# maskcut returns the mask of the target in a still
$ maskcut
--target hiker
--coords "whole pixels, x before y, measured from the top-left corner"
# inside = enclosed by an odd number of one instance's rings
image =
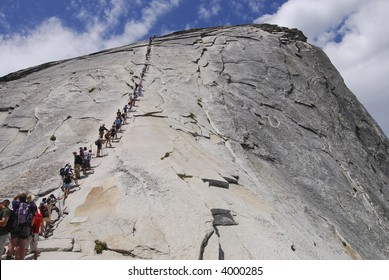
[[[123,122],[123,120],[121,111],[118,109],[116,118],[119,118],[121,122],[122,124]]]
[[[72,177],[70,175],[66,175],[63,180],[64,196],[65,200],[68,196],[70,191],[70,189],[72,186],[71,181],[72,183]]]
[[[46,235],[48,231],[51,224],[51,215],[46,198],[43,198],[39,206],[39,210],[43,221],[41,224],[40,228],[41,232],[42,235]]]
[[[98,138],[95,142],[95,143],[97,147],[96,157],[100,157],[102,156],[101,153],[102,148],[103,140],[102,136]]]
[[[123,112],[124,112],[126,119],[128,116],[128,114],[129,108],[127,104],[123,107]]]
[[[115,140],[113,139],[117,139],[117,132],[115,123],[114,122],[110,130],[110,134],[112,138],[112,142]]]
[[[103,137],[104,133],[104,131],[107,131],[107,128],[105,128],[105,124],[102,124],[99,129],[99,134],[101,138]]]
[[[34,222],[31,229],[31,233],[29,237],[28,244],[29,242],[30,253],[33,253],[34,259],[36,261],[40,253],[38,247],[39,237],[40,229],[42,222],[42,215],[36,210],[34,214]]]
[[[85,171],[90,169],[89,154],[87,147],[84,147],[83,154],[83,168]],[[85,175],[85,172],[84,173]]]
[[[63,179],[62,177],[63,180],[68,174],[70,176],[71,180],[73,180],[76,186],[77,184],[78,186],[78,180],[76,176],[75,175],[75,171],[71,166],[68,162],[67,166],[68,164],[68,173],[67,171],[64,177],[63,175]],[[74,170],[74,172],[72,171]]]
[[[80,147],[79,148],[79,154],[81,157],[82,159],[84,155],[84,153],[83,155],[84,151],[84,148]]]
[[[115,122],[114,121],[116,128],[117,132],[120,132],[121,130],[121,119],[118,117],[116,117]]]
[[[105,135],[105,140],[106,144],[105,147],[107,148],[109,144],[109,147],[112,147],[111,141],[110,140],[111,136],[111,132],[112,131],[108,130]]]
[[[54,211],[56,211],[56,212],[59,218],[60,216],[60,211],[58,207],[57,208],[56,204],[58,201],[58,200],[55,196],[54,194],[50,194],[46,201],[47,203],[51,205],[52,206],[48,208],[51,208],[50,214],[51,213]]]
[[[12,260],[14,257],[16,245],[16,242],[12,242],[12,236],[13,232],[17,232],[17,229],[16,229],[10,233],[10,238],[8,244],[7,252],[6,256],[6,260]],[[11,205],[12,205],[12,209],[15,213],[16,212],[19,201],[19,194],[13,198]],[[18,226],[19,228],[19,225]]]
[[[27,197],[26,202],[27,200],[27,203],[31,204],[32,209],[36,209],[37,207],[35,201],[34,203],[35,196],[31,194],[28,194]]]
[[[67,163],[64,167],[60,169],[60,175],[62,176],[62,180],[64,176],[71,173],[71,167],[69,163]]]
[[[0,257],[4,254],[5,250],[5,246],[8,245],[9,239],[9,233],[6,228],[7,223],[11,215],[11,211],[8,207],[10,203],[10,202],[7,198],[0,203]]]
[[[126,114],[123,112],[121,116],[122,122],[124,126],[126,123]]]
[[[34,209],[35,203],[27,203],[27,193],[22,193],[17,195],[12,202],[13,210],[17,212],[19,221],[18,227],[15,232],[11,232],[11,241],[10,239],[7,255],[7,259],[11,259],[15,248],[15,260],[23,260],[26,254],[27,240],[30,234],[32,224],[34,223],[34,214],[36,210],[36,205]]]
[[[135,85],[133,93],[135,95],[139,85],[135,82]]]
[[[83,164],[83,160],[82,157],[75,152],[73,152],[74,158],[74,167],[76,178],[79,179],[81,178],[80,174],[80,170],[81,170]],[[83,168],[83,172],[85,176],[85,171]]]
[[[76,186],[80,185],[78,183],[77,177],[76,177],[70,164],[68,163],[67,163],[64,168],[61,168],[60,172],[63,185],[62,186],[61,188],[63,192],[64,190],[64,181],[66,177],[70,177],[70,181],[73,180]]]
[[[143,96],[143,86],[141,81],[139,84],[139,96]]]
[[[92,157],[93,153],[92,155],[92,150],[89,150],[88,153],[88,168],[91,169],[91,161]]]
[[[135,92],[133,94],[133,104],[135,107],[135,102],[138,96],[138,94],[139,93]]]

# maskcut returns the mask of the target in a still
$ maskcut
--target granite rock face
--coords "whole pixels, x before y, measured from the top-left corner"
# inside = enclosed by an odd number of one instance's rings
[[[154,38],[149,42],[142,42],[74,59],[46,64],[0,78],[0,153],[1,157],[0,170],[1,195],[7,198],[24,189],[40,197],[59,189],[59,168],[67,162],[72,162],[71,152],[94,142],[100,123],[110,124],[114,120],[116,110],[125,106],[135,81],[143,80],[144,92],[114,149],[105,149],[106,157],[94,159],[95,173],[82,180],[81,187],[71,194],[64,206],[69,214],[62,218],[44,247],[46,251],[63,253],[56,258],[91,258],[203,259],[389,259],[389,141],[376,123],[345,85],[340,75],[323,52],[308,43],[301,32],[269,25],[250,25],[191,30]],[[93,250],[96,239],[106,242],[109,250],[98,256]]]

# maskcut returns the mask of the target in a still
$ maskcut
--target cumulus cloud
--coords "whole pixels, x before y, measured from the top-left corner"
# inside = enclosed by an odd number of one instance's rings
[[[0,77],[14,71],[50,61],[69,58],[135,42],[145,36],[156,22],[160,16],[162,16],[178,5],[181,0],[153,0],[137,12],[138,18],[129,20],[124,23],[124,30],[121,34],[111,35],[110,30],[119,24],[119,18],[127,14],[126,0],[99,0],[101,5],[96,5],[92,7],[85,6],[84,1],[72,0],[69,5],[69,9],[78,9],[78,18],[84,20],[85,24],[85,31],[78,31],[65,26],[59,18],[53,17],[45,20],[39,25],[33,28],[24,35],[18,34],[0,35]],[[133,5],[138,5],[135,1]]]
[[[113,37],[106,41],[106,48],[123,45],[137,40],[148,34],[151,27],[155,25],[159,17],[160,17],[167,13],[172,9],[178,6],[181,0],[172,0],[168,1],[158,0],[154,0],[147,6],[141,10],[141,15],[142,15],[140,20],[132,20],[126,23],[123,34],[118,35]]]
[[[291,27],[296,27],[303,31],[311,43],[320,46],[327,54],[340,72],[349,88],[353,91],[389,136],[389,125],[387,109],[389,105],[389,83],[386,77],[389,69],[389,27],[386,23],[389,9],[389,0],[373,0],[369,1],[357,0],[318,0],[314,1],[306,0],[289,0],[280,7],[274,15],[267,14],[260,17],[254,22],[259,23],[266,22]]]
[[[25,36],[17,34],[7,38],[0,37],[0,60],[2,61],[0,71],[0,76],[12,71],[53,60],[68,58],[84,53],[97,50],[99,46],[99,42],[93,39],[86,34],[78,34],[72,30],[68,29],[63,26],[58,18],[53,17],[47,20],[33,30],[33,32]]]
[[[198,13],[199,18],[203,20],[207,20],[213,17],[218,15],[221,9],[220,2],[219,0],[213,0],[206,4],[202,4],[199,6]]]

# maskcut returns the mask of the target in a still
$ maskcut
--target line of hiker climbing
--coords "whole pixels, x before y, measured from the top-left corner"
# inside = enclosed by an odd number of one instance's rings
[[[0,243],[1,257],[6,251],[6,260],[15,259],[20,260],[24,260],[28,251],[33,254],[32,258],[36,260],[40,253],[38,248],[39,236],[49,237],[53,232],[54,224],[59,222],[63,214],[67,214],[61,206],[61,201],[63,197],[63,206],[67,197],[69,196],[70,190],[79,185],[78,179],[82,179],[81,171],[85,177],[88,176],[88,170],[94,172],[91,163],[93,154],[92,149],[92,144],[90,148],[84,147],[80,147],[78,153],[73,151],[74,161],[74,169],[69,163],[60,169],[61,183],[61,190],[64,192],[58,196],[51,194],[47,197],[43,197],[38,207],[35,202],[36,200],[34,195],[24,192],[14,196],[12,202],[8,198],[0,202]],[[152,38],[150,37],[146,55],[146,60],[140,76],[140,82],[135,84],[133,92],[130,95],[128,102],[123,108],[123,113],[119,108],[116,114],[115,120],[111,128],[107,129],[103,123],[99,128],[99,136],[95,143],[97,147],[96,157],[100,157],[104,156],[103,151],[104,142],[106,148],[111,147],[114,140],[119,141],[117,134],[122,132],[122,125],[126,124],[127,118],[139,96],[143,96],[143,90],[142,81],[148,69],[148,62],[150,57]],[[58,214],[56,220],[52,220],[52,214],[54,211]]]
[[[0,243],[1,257],[6,251],[6,260],[14,259],[19,260],[24,260],[28,251],[33,254],[33,259],[37,259],[40,253],[38,248],[39,236],[49,237],[53,232],[54,224],[59,221],[62,216],[65,212],[61,208],[61,200],[63,197],[63,205],[71,190],[75,187],[80,186],[78,180],[81,179],[81,171],[85,177],[88,176],[88,171],[92,170],[91,161],[93,155],[92,148],[80,147],[78,153],[73,151],[74,161],[74,168],[68,163],[60,170],[62,194],[57,197],[53,194],[43,198],[37,207],[34,195],[24,192],[14,196],[12,202],[8,199],[4,199],[0,204]],[[123,113],[119,108],[116,114],[116,117],[110,130],[106,129],[104,124],[99,127],[99,136],[95,143],[97,147],[96,157],[103,157],[102,146],[105,142],[106,147],[112,147],[112,142],[120,140],[116,135],[122,131],[122,125],[125,125],[128,114],[135,105],[135,101],[139,101],[138,96],[143,96],[141,81],[139,84],[135,83],[134,89],[127,104],[123,107]],[[57,214],[56,220],[52,220],[52,214],[54,210]]]
[[[119,109],[117,110],[115,119],[110,129],[106,128],[105,124],[101,124],[99,128],[98,138],[94,143],[96,146],[96,158],[104,156],[103,147],[104,143],[106,148],[113,148],[112,143],[117,142],[122,138],[118,138],[118,133],[122,133],[122,126],[127,124],[128,113],[134,111],[132,110],[135,106],[135,102],[139,101],[138,97],[143,95],[143,89],[142,82],[135,83],[134,89],[127,103],[123,108],[123,112]],[[70,163],[68,163],[62,168],[60,169],[60,173],[62,180],[63,200],[65,201],[69,194],[70,190],[80,186],[78,180],[81,179],[81,171],[85,177],[94,173],[91,163],[93,155],[91,144],[89,149],[86,147],[79,147],[79,152],[73,152],[74,160],[74,169]]]

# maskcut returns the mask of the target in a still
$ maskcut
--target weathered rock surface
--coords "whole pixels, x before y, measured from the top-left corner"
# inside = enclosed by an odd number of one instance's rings
[[[42,241],[42,258],[61,259],[129,258],[162,259],[389,259],[389,159],[389,142],[376,123],[344,84],[342,78],[321,50],[307,43],[302,32],[268,25],[231,27],[193,30],[154,38],[148,52],[148,41],[65,61],[52,63],[18,72],[0,79],[0,153],[1,157],[0,170],[1,196],[10,197],[21,190],[27,190],[39,196],[58,190],[60,182],[58,171],[66,162],[72,162],[72,151],[95,142],[99,123],[109,124],[114,120],[116,110],[123,107],[134,84],[142,75],[145,92],[114,149],[104,149],[105,157],[93,159],[94,173],[83,179],[80,188],[72,192],[65,205],[68,214],[59,223],[51,237]],[[105,241],[109,249],[99,256],[94,252],[95,240]]]

